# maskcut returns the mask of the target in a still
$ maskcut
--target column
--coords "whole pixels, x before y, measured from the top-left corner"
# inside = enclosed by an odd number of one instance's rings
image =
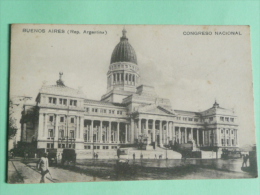
[[[139,119],[138,122],[138,136],[141,135],[141,119]]]
[[[91,124],[90,135],[90,142],[91,142],[95,141],[93,139],[93,130],[94,120],[91,120]]]
[[[79,131],[80,126],[79,122],[80,124],[79,117],[80,116],[76,116],[76,127],[75,134],[75,138],[79,138]]]
[[[104,140],[102,140],[103,128],[103,121],[100,121],[100,125],[99,134],[99,141],[100,143]]]
[[[119,143],[119,132],[120,134],[119,129],[120,123],[118,121],[117,123],[117,143]]]
[[[155,138],[156,139],[155,123],[155,120],[153,120],[153,142],[156,142]]]
[[[169,127],[168,134],[169,139],[167,139],[168,141],[172,140],[172,123],[170,120],[168,123],[168,129]]]
[[[184,139],[184,143],[187,143],[187,128],[185,127]]]
[[[127,124],[125,124],[125,143],[127,143],[127,142],[128,136],[127,138],[128,131]]]
[[[26,129],[26,123],[23,123],[23,130],[22,137],[22,141],[26,141],[26,132],[27,134]],[[41,133],[39,131],[38,137],[38,141],[41,137],[40,133],[41,135]],[[40,128],[38,129],[40,130]],[[42,120],[42,122],[43,122],[43,121]]]
[[[45,113],[44,124],[41,124],[45,126],[42,127],[42,135],[43,137],[47,137],[48,131],[47,127],[48,128],[47,126],[48,122],[48,115],[46,114]]]
[[[172,120],[172,142],[174,145],[175,137],[176,137],[175,126],[174,122]]]
[[[166,136],[164,142],[165,144],[169,144],[166,142],[168,142],[168,138],[169,132],[168,133],[169,129],[169,123],[170,122],[166,121]]]
[[[178,127],[178,135],[179,143],[181,143],[181,127]]]
[[[193,140],[193,128],[191,128],[191,140]]]
[[[130,121],[131,125],[130,123],[130,139],[131,141],[129,142],[134,143],[135,129],[134,123],[134,119],[131,118]]]
[[[148,119],[146,119],[146,131],[145,132],[148,137]],[[147,141],[147,143],[148,143],[148,142]]]
[[[231,129],[229,129],[229,146],[231,146],[232,145],[231,140]]]
[[[79,137],[78,138],[83,141],[84,139],[84,116],[81,116],[79,119],[79,124],[80,128],[79,126],[79,132],[78,133]]]
[[[54,134],[55,132],[54,136],[55,140],[58,140],[58,130],[59,132],[58,125],[58,116],[56,113],[55,118],[55,127]]]
[[[109,121],[109,125],[108,134],[108,143],[111,143],[111,121]]]
[[[219,128],[216,128],[215,132],[216,130],[216,137],[215,135],[216,139],[216,144],[218,147],[219,143]]]
[[[197,142],[198,147],[199,145],[199,129],[195,130],[197,131],[197,141],[196,139]]]
[[[162,141],[162,121],[159,121],[159,125],[160,139],[160,146],[163,146]]]
[[[38,140],[42,138],[40,137],[44,137],[44,127],[45,125],[43,119],[44,121],[43,116],[43,115],[41,112],[39,115],[39,120],[38,133],[39,131],[38,136]],[[23,135],[27,134],[26,133],[26,123],[24,123],[23,127],[24,127],[23,131]],[[45,117],[46,119],[46,115],[45,113]]]
[[[202,129],[202,143],[203,147],[205,143],[204,136],[204,132],[205,134],[204,129]]]

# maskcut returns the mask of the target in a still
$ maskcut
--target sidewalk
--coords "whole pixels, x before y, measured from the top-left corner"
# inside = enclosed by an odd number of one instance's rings
[[[51,177],[48,173],[46,176],[45,183],[50,183],[71,182],[86,182],[101,181],[105,181],[104,179],[98,178],[93,178],[92,176],[88,176],[84,174],[78,173],[60,168],[56,167],[49,167],[49,170],[51,174]],[[11,175],[14,175],[16,167],[16,169],[19,175],[23,178],[23,182],[18,182],[21,183],[40,183],[41,176],[39,172],[36,168],[36,163],[31,163],[25,164],[19,161],[13,161],[11,162],[10,163],[11,170],[9,167],[8,174],[8,178],[10,174]],[[12,166],[12,162],[14,163],[15,168]],[[17,173],[16,176],[17,178]]]

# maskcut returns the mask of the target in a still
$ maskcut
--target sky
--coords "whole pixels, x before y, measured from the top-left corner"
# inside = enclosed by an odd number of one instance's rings
[[[136,53],[141,77],[141,84],[152,85],[160,97],[170,99],[173,109],[195,111],[202,111],[211,107],[216,99],[220,106],[229,109],[234,109],[239,119],[239,140],[241,146],[255,143],[255,136],[251,55],[250,34],[249,26],[218,26],[144,25],[126,25],[127,36]],[[11,96],[15,95],[32,96],[34,101],[44,81],[48,85],[54,85],[59,77],[59,72],[63,72],[63,78],[65,85],[74,88],[81,88],[88,99],[100,100],[101,96],[106,93],[107,80],[106,76],[110,63],[111,53],[122,35],[123,25],[26,25],[20,24],[12,27],[11,44],[11,73],[10,77],[11,89]],[[215,35],[215,32],[237,32],[241,35]],[[192,32],[211,32],[213,35],[185,35]],[[89,34],[84,32],[97,30],[100,34]],[[59,29],[62,33],[53,33],[55,29]],[[24,28],[28,32],[23,32]]]

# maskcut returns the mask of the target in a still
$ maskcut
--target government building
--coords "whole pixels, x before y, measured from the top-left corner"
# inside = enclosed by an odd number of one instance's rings
[[[199,112],[176,110],[171,107],[171,103],[169,99],[161,97],[157,94],[153,86],[144,85],[140,83],[141,76],[139,70],[139,66],[134,48],[130,45],[124,28],[120,41],[115,47],[112,53],[111,59],[107,74],[107,90],[100,100],[87,99],[81,90],[70,88],[62,78],[61,72],[55,85],[43,85],[39,91],[35,104],[25,104],[23,108],[21,121],[21,142],[30,143],[34,142],[37,148],[53,148],[61,151],[64,148],[73,148],[79,153],[84,154],[91,153],[92,150],[104,151],[108,152],[119,147],[134,147],[141,143],[146,145],[145,150],[155,150],[158,148],[163,148],[169,145],[191,143],[199,150],[211,150],[220,151],[223,149],[234,149],[238,147],[238,120],[233,110],[223,108],[216,102],[207,110]]]

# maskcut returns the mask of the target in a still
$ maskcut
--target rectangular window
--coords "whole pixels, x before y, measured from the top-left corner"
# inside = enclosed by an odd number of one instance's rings
[[[106,146],[103,146],[103,149],[106,149]]]
[[[220,117],[220,121],[224,121],[224,117]]]
[[[111,112],[113,111],[109,110],[109,114],[113,113]]]
[[[60,122],[64,122],[64,117],[60,117]]]
[[[230,118],[230,121],[233,122],[234,122],[234,118]]]
[[[73,104],[73,100],[70,100],[70,106],[74,105]]]
[[[96,146],[92,147],[95,149],[96,149]]]
[[[185,117],[183,117],[183,121],[187,121],[187,118]]]
[[[209,121],[213,121],[213,117],[209,117]]]
[[[67,105],[67,99],[63,99],[63,105]]]
[[[227,141],[227,145],[229,145],[229,139],[225,140]]]
[[[106,113],[106,109],[104,109],[104,113]]]
[[[53,129],[49,129],[48,133],[48,137],[52,138],[53,136]]]
[[[53,98],[53,104],[56,104],[57,102],[57,98]]]
[[[62,148],[65,148],[65,144],[62,144]]]
[[[61,144],[58,144],[58,148],[61,148]]]
[[[74,100],[74,106],[77,106],[77,100]]]
[[[232,147],[234,144],[234,139],[232,139]]]
[[[71,118],[71,123],[74,123],[74,118]]]
[[[194,121],[197,122],[198,122],[198,118],[195,118]]]
[[[96,114],[98,111],[98,109],[95,109]]]
[[[49,103],[52,103],[52,97],[49,97]]]
[[[100,146],[97,146],[97,149],[100,149]]]
[[[221,134],[223,134],[223,130],[221,130]]]
[[[64,138],[64,130],[60,130],[60,138]]]
[[[49,121],[52,122],[53,122],[53,116],[49,116]]]
[[[52,143],[47,143],[47,148],[54,148],[54,144]]]
[[[117,111],[117,114],[119,114],[119,111]]]
[[[193,121],[193,119],[192,118],[188,118],[189,121]]]
[[[63,99],[60,98],[59,100],[59,104],[62,104]]]
[[[112,114],[116,113],[114,112],[116,111],[112,110]]]
[[[227,117],[225,117],[225,121],[228,122],[229,122],[229,118]]]
[[[70,138],[72,138],[73,140],[74,136],[74,131],[72,129],[70,132]]]
[[[224,139],[221,139],[222,146],[224,146]]]
[[[68,148],[71,148],[71,144],[68,144]]]

